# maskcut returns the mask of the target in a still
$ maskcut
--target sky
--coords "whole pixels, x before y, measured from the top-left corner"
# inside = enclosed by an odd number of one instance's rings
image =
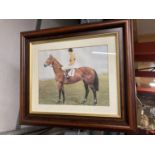
[[[107,54],[108,50],[106,45],[102,46],[94,46],[90,47],[74,48],[73,49],[76,59],[76,67],[90,67],[96,70],[97,73],[99,74],[108,72],[108,56]],[[49,56],[50,54],[56,58],[63,66],[67,67],[69,63],[69,56],[68,49],[64,49],[60,50],[56,50],[40,51],[38,52],[39,72],[39,80],[53,79],[55,76],[53,70],[50,66],[45,68],[44,65],[44,64],[46,60]]]

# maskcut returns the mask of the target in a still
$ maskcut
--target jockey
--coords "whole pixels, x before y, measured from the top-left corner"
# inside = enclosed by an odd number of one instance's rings
[[[69,48],[68,53],[69,51],[69,63],[67,67],[65,69],[65,77],[68,78],[74,76],[75,70],[75,62],[76,58],[75,60],[75,55],[72,48]]]

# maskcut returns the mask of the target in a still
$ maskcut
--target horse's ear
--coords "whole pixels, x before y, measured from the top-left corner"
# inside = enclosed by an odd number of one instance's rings
[[[52,54],[50,54],[49,57],[52,58],[53,58]]]

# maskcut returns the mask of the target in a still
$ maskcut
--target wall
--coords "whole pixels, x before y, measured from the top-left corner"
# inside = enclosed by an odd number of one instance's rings
[[[22,31],[35,30],[36,24],[36,20],[0,20],[0,132],[12,130],[14,130],[16,127],[17,122],[18,118],[19,104],[19,88],[20,66],[20,32]],[[78,24],[78,20],[44,20],[43,19],[41,28],[57,27],[61,26]]]

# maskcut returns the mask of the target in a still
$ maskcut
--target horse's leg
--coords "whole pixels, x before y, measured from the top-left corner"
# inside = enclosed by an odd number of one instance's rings
[[[62,90],[63,99],[63,103],[65,103],[65,96],[64,87],[62,87],[61,92]]]
[[[85,97],[82,102],[83,105],[87,100],[87,99],[89,92],[88,84],[84,81],[83,81],[85,89]]]
[[[59,95],[59,99],[58,99],[57,103],[60,103],[61,102],[61,98],[62,88],[62,83],[61,82],[57,82],[58,91]]]
[[[61,101],[61,94],[62,90],[60,88],[59,90],[59,96],[58,103],[62,102]]]
[[[97,103],[97,98],[96,91],[94,87],[91,87],[92,93],[93,91],[94,101],[94,105],[98,104]]]

